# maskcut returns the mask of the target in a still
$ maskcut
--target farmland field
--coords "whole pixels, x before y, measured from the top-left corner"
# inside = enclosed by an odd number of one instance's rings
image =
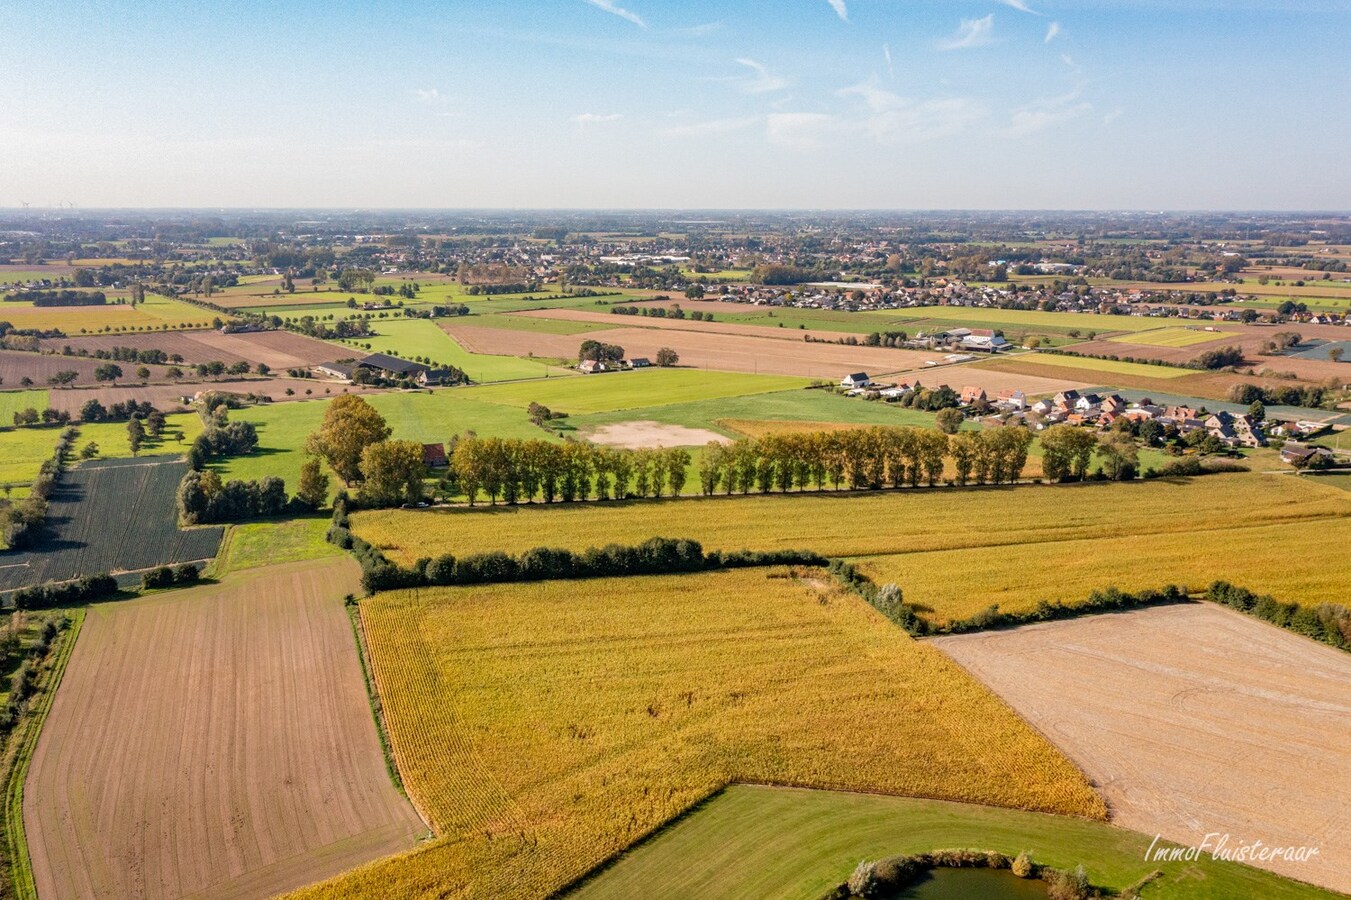
[[[491,313],[487,314],[476,314],[467,319],[457,320],[476,327],[485,327],[503,329],[511,331],[538,332],[573,335],[614,327],[614,321],[591,321],[584,319],[579,321],[559,316],[548,317],[523,315]],[[448,325],[455,320],[443,320],[441,325]]]
[[[298,334],[284,331],[249,332],[224,334],[214,328],[190,331],[103,335],[45,339],[42,343],[43,348],[61,352],[68,347],[77,353],[84,351],[91,353],[116,347],[132,347],[138,349],[159,349],[170,355],[178,355],[191,364],[219,361],[230,364],[242,361],[265,364],[276,370],[332,361],[336,358],[334,345]]]
[[[692,401],[757,395],[808,386],[807,380],[794,377],[713,372],[681,369],[653,369],[473,388],[463,393],[474,400],[526,408],[532,401],[573,414],[582,414],[651,407]]]
[[[1350,515],[1283,524],[1207,528],[1202,525],[1184,534],[1125,534],[1113,537],[1020,544],[1015,553],[980,548],[881,555],[856,558],[861,570],[879,584],[893,582],[902,587],[907,602],[925,607],[924,618],[938,623],[970,617],[995,603],[1005,613],[1032,610],[1040,599],[1070,603],[1085,600],[1090,592],[1114,586],[1126,591],[1162,588],[1170,583],[1199,591],[1218,578],[1300,604],[1351,603],[1346,587],[1351,581],[1351,560],[1343,560],[1339,548],[1351,546]]]
[[[0,427],[6,427],[12,423],[14,414],[32,408],[40,412],[48,408],[49,398],[49,392],[44,389],[9,391],[0,392]]]
[[[465,349],[457,340],[432,321],[421,319],[378,320],[374,325],[377,335],[344,341],[345,345],[373,352],[380,352],[408,359],[426,358],[443,365],[451,365],[461,369],[474,381],[480,383],[545,377],[549,375],[571,375],[571,371],[514,355],[479,354]]]
[[[411,847],[424,826],[390,781],[371,716],[352,634],[340,597],[357,588],[356,564],[328,560],[251,570],[223,582],[132,601],[92,606],[31,762],[23,808],[39,895],[45,897],[264,897],[332,875],[377,857]]]
[[[566,896],[575,900],[625,900],[632,897],[697,897],[715,900],[771,896],[788,900],[817,900],[848,877],[859,860],[948,848],[994,849],[1012,857],[1027,849],[1037,862],[1068,870],[1082,863],[1092,884],[1121,891],[1158,869],[1164,873],[1142,895],[1150,900],[1229,900],[1240,897],[1261,897],[1269,900],[1332,899],[1331,893],[1237,864],[1212,861],[1207,854],[1195,862],[1145,863],[1144,858],[1151,836],[1091,821],[941,801],[736,784],[650,840],[627,852],[614,864]]]
[[[854,596],[829,585],[789,578],[783,569],[380,594],[362,603],[362,617],[395,753],[409,796],[434,826],[440,840],[412,857],[367,868],[307,893],[311,896],[385,896],[415,893],[507,897],[546,896],[731,781],[757,781],[945,797],[1099,817],[1105,812],[1087,783],[1045,742],[934,649],[913,641]]]
[[[1106,376],[1124,375],[1155,379],[1171,379],[1196,374],[1194,370],[1170,366],[1159,366],[1090,357],[1083,357],[1060,354],[1036,354],[1034,355],[1009,358],[1007,362],[1024,362],[1034,365],[1042,365],[1065,369],[1086,370]]]
[[[1185,480],[1069,485],[1029,485],[981,489],[927,488],[862,493],[834,492],[640,501],[359,512],[352,517],[355,531],[402,564],[448,552],[458,555],[495,550],[518,552],[543,544],[579,549],[614,542],[634,545],[651,536],[696,539],[708,549],[810,549],[832,557],[977,548],[997,549],[1011,545],[1150,534],[1183,536],[1196,530],[1303,522],[1316,529],[1351,515],[1351,501],[1339,490],[1303,479],[1255,474],[1236,474]],[[995,531],[972,526],[996,512],[1006,525]]]
[[[1351,824],[1344,814],[1344,799],[1351,790],[1351,710],[1345,686],[1351,682],[1351,656],[1227,609],[1208,604],[1188,604],[939,639],[935,643],[992,688],[1074,759],[1103,790],[1117,824],[1186,845],[1199,844],[1207,833],[1232,835],[1233,842],[1281,847],[1318,846],[1319,854],[1303,862],[1277,859],[1253,864],[1339,891],[1351,891]]]
[[[1156,331],[1138,332],[1107,338],[1109,341],[1161,347],[1184,347],[1227,339],[1238,336],[1238,332],[1228,331],[1207,331],[1200,328],[1176,327],[1166,327]]]
[[[178,530],[175,493],[187,464],[165,456],[138,459],[91,461],[65,473],[52,495],[46,522],[53,534],[33,550],[0,553],[0,590],[9,590],[50,580],[62,580],[104,572],[133,571],[164,564],[208,560],[216,555],[223,530],[217,526]]]
[[[341,558],[344,553],[325,539],[331,520],[328,515],[320,513],[308,517],[280,520],[258,521],[232,525],[227,528],[218,555],[210,573],[217,577],[232,571],[241,571],[263,566],[317,559]]]

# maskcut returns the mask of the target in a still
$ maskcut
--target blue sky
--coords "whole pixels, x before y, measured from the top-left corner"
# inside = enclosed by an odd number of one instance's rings
[[[27,0],[0,8],[0,206],[70,202],[82,207],[129,206],[1351,209],[1351,67],[1347,63],[1351,0],[787,0],[718,3],[642,0],[273,2],[230,0],[208,4],[140,0]]]

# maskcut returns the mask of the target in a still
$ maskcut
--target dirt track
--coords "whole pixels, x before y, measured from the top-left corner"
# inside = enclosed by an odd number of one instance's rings
[[[91,608],[36,749],[25,788],[24,815],[40,897],[265,897],[333,875],[380,856],[411,848],[423,824],[390,782],[372,721],[350,626],[340,598],[358,584],[355,564],[331,559],[248,571],[213,585]]]
[[[1260,840],[1269,847],[1317,846],[1320,853],[1304,863],[1280,860],[1253,864],[1336,890],[1351,892],[1351,814],[1345,800],[1351,793],[1351,655],[1210,604],[1188,604],[942,639],[933,642],[1007,701],[1083,769],[1104,794],[1116,824],[1182,844],[1197,844],[1209,833],[1230,835],[1230,846]]]

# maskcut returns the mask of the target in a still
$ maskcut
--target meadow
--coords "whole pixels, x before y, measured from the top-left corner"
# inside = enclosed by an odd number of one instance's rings
[[[1099,818],[1106,812],[1090,785],[1054,749],[936,649],[912,640],[852,594],[809,574],[801,581],[780,569],[380,594],[361,603],[362,621],[396,759],[411,800],[432,823],[439,840],[412,855],[378,863],[297,895],[307,897],[414,895],[532,897],[549,895],[734,780],[940,797]]]
[[[1236,897],[1259,897],[1277,900],[1335,897],[1330,892],[1241,865],[1216,861],[1204,854],[1196,862],[1144,862],[1151,836],[1087,820],[931,800],[735,784],[567,894],[573,900],[622,900],[637,896],[695,896],[712,900],[773,896],[790,900],[817,900],[848,877],[858,861],[946,848],[991,849],[1013,857],[1026,849],[1038,863],[1069,870],[1082,863],[1092,884],[1120,892],[1160,870],[1143,895],[1151,900],[1229,900]]]
[[[429,359],[438,364],[455,366],[465,371],[473,381],[481,383],[546,377],[550,375],[564,375],[570,372],[536,361],[514,356],[471,354],[430,319],[401,319],[375,320],[373,327],[378,335],[348,340],[340,343],[370,352],[380,352],[406,359]]]
[[[1200,328],[1178,327],[1166,327],[1154,331],[1138,332],[1115,336],[1107,339],[1115,342],[1158,347],[1185,347],[1197,344],[1208,343],[1240,336],[1234,331],[1207,331]]]
[[[215,560],[211,565],[208,574],[218,578],[233,571],[243,571],[264,566],[311,560],[343,557],[343,552],[327,540],[327,533],[332,517],[321,512],[313,515],[288,519],[247,522],[228,526]]]
[[[1347,514],[1274,525],[1198,528],[1184,533],[1143,533],[1084,539],[1031,542],[1018,545],[1016,554],[986,547],[859,557],[853,560],[876,584],[895,583],[902,587],[907,602],[921,607],[921,617],[938,624],[971,617],[994,604],[1003,612],[1029,611],[1041,600],[1071,604],[1085,600],[1092,591],[1114,586],[1129,592],[1160,588],[1171,583],[1199,593],[1214,580],[1226,580],[1289,602],[1351,604],[1345,585],[1351,582],[1351,562],[1338,549],[1351,545],[1351,508]]]
[[[49,402],[49,392],[44,389],[9,391],[0,392],[0,427],[5,427],[12,423],[14,414],[30,408],[36,409],[39,413],[48,408]]]
[[[769,393],[807,386],[810,382],[805,378],[708,371],[681,368],[661,369],[650,369],[555,380],[525,382],[507,385],[492,385],[470,389],[466,393],[474,399],[486,402],[525,407],[534,402],[572,414],[596,413]]]
[[[1300,521],[1321,528],[1331,519],[1351,515],[1351,502],[1342,491],[1310,480],[1246,473],[1192,479],[976,488],[922,488],[859,493],[835,491],[668,500],[403,510],[364,511],[352,515],[353,530],[405,566],[419,558],[503,550],[512,554],[543,544],[577,550],[609,543],[635,544],[654,536],[695,539],[708,550],[808,549],[833,557],[983,548],[996,553],[1002,547],[1058,541],[1153,535],[1183,535],[1221,523],[1232,528]],[[997,513],[1004,526],[995,531],[972,526]]]
[[[25,488],[36,478],[42,462],[50,458],[63,428],[55,426],[0,429],[0,485],[9,484],[19,496],[18,488]],[[131,456],[126,422],[78,424],[74,447],[76,454],[90,442],[98,445],[98,458],[118,458]],[[157,440],[146,438],[140,451],[142,455],[185,452],[202,428],[200,418],[195,414],[169,414],[161,437]]]

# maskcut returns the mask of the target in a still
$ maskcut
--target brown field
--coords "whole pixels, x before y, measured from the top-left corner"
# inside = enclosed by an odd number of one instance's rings
[[[1100,374],[1088,369],[1057,366],[1052,362],[1056,357],[1049,354],[1038,354],[1036,358],[1016,357],[983,361],[969,368],[972,372],[979,371],[1003,373],[1012,383],[1019,384],[1027,381],[1078,377],[1080,387],[1085,386],[1084,378],[1088,377],[1087,384],[1152,391],[1162,394],[1191,396],[1205,399],[1226,400],[1231,386],[1238,383],[1250,383],[1271,387],[1291,384],[1292,382],[1257,376],[1242,375],[1220,372],[1203,372],[1170,378],[1153,378],[1104,370]],[[1029,395],[1034,392],[1024,387]]]
[[[714,431],[645,420],[617,423],[597,427],[582,435],[588,440],[594,443],[633,449],[702,446],[710,442],[728,443],[729,439]]]
[[[91,399],[97,399],[106,406],[128,400],[148,401],[163,411],[181,408],[183,396],[190,397],[200,391],[215,390],[240,394],[252,393],[265,395],[276,401],[311,399],[344,392],[379,393],[380,389],[363,387],[313,379],[269,378],[257,377],[243,380],[191,381],[143,385],[107,386],[50,391],[50,407],[77,415],[84,403]],[[296,392],[291,397],[284,393],[288,388]]]
[[[1305,862],[1278,860],[1254,865],[1343,892],[1351,892],[1351,822],[1345,807],[1351,781],[1351,655],[1211,604],[1188,604],[941,639],[934,643],[1005,699],[1084,770],[1104,794],[1114,823],[1186,845],[1199,844],[1207,834],[1230,835],[1231,845],[1256,841],[1275,847],[1312,846],[1320,852]]]
[[[264,897],[333,875],[383,855],[410,848],[425,826],[391,783],[373,723],[350,625],[340,597],[357,587],[356,565],[349,561],[323,560],[252,570],[222,583],[91,608],[34,754],[24,794],[24,818],[40,897]]]
[[[342,349],[322,341],[285,331],[236,334],[221,334],[217,329],[179,332],[92,336],[48,339],[42,342],[44,348],[60,352],[66,347],[79,351],[109,350],[115,347],[132,347],[138,349],[159,349],[170,355],[178,354],[191,364],[219,361],[229,364],[237,362],[264,363],[275,370],[305,366],[332,361],[343,355]]]
[[[18,389],[22,378],[27,377],[32,379],[36,388],[48,388],[48,379],[61,371],[75,371],[79,375],[76,384],[95,385],[94,370],[104,361],[100,360],[14,350],[0,350],[0,378],[4,389]],[[151,379],[163,380],[166,366],[146,366],[151,372]],[[117,362],[127,376],[133,376],[139,366],[135,363]]]
[[[588,333],[588,338],[621,345],[629,356],[655,357],[658,348],[669,347],[678,352],[681,366],[725,371],[793,375],[836,381],[851,372],[864,371],[885,382],[888,377],[918,378],[927,384],[977,385],[989,392],[1017,387],[1030,394],[1052,393],[1064,389],[1091,386],[1077,371],[1072,378],[1011,377],[994,371],[963,366],[924,367],[924,361],[941,358],[941,354],[872,347],[781,340],[777,338],[641,327],[628,327]],[[515,331],[454,323],[441,326],[469,350],[479,353],[576,359],[580,336]]]

